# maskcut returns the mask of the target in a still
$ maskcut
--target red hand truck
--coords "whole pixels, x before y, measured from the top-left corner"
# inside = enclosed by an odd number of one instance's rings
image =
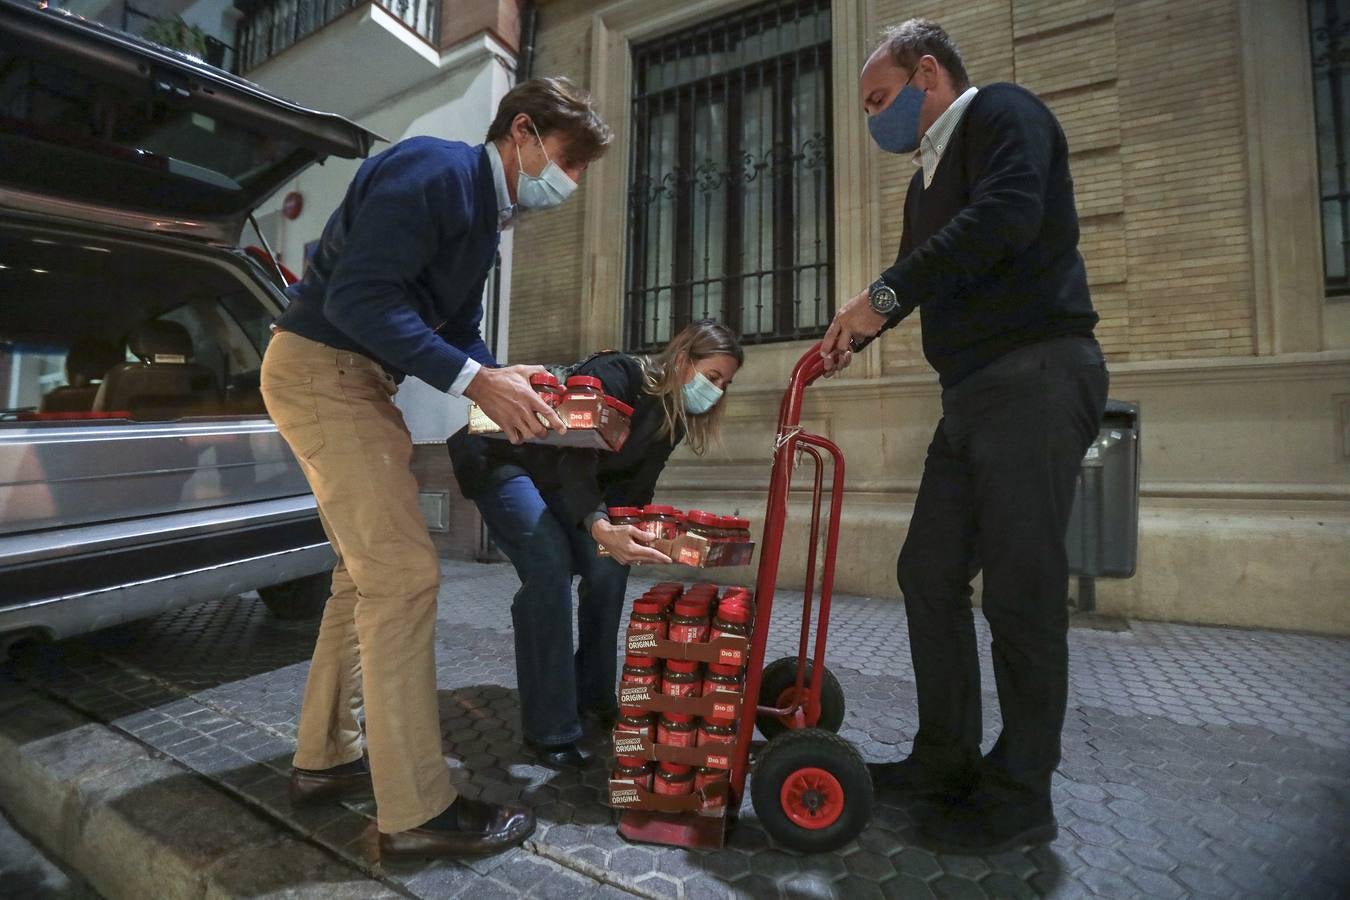
[[[873,789],[868,771],[856,747],[836,734],[844,719],[844,697],[839,683],[824,665],[843,496],[845,468],[842,452],[832,440],[805,431],[800,425],[803,391],[825,373],[818,344],[797,361],[781,403],[755,590],[755,614],[745,681],[745,697],[758,699],[755,716],[741,715],[729,775],[727,812],[733,817],[743,797],[750,766],[753,733],[757,724],[768,743],[755,756],[751,800],[762,826],[780,845],[803,852],[829,852],[847,843],[860,833],[872,815]],[[797,453],[815,461],[809,542],[798,654],[763,665]],[[630,810],[620,820],[620,833],[631,840],[691,847],[721,847],[729,818],[674,816]],[[817,568],[826,454],[833,463],[831,489],[818,604],[813,593]],[[811,642],[812,611],[815,615],[815,639]]]

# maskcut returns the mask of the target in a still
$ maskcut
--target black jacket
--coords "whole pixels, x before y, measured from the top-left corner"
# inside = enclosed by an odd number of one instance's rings
[[[669,457],[684,435],[678,427],[674,436],[663,436],[664,413],[660,399],[644,393],[642,367],[636,358],[616,351],[597,354],[568,369],[568,373],[599,377],[607,393],[634,407],[629,437],[620,451],[614,453],[574,448],[561,448],[527,444],[516,446],[504,440],[470,435],[463,428],[448,440],[449,453],[462,494],[469,499],[477,499],[490,488],[511,477],[528,474],[542,492],[558,492],[573,523],[580,526],[590,514],[606,506],[638,506],[650,503],[659,477]]]
[[[1053,114],[1034,94],[1013,84],[993,84],[977,91],[942,156],[929,187],[924,187],[922,169],[915,172],[906,197],[903,234],[898,259],[881,277],[895,290],[903,305],[887,327],[891,327],[916,307],[921,311],[923,351],[947,388],[1015,348],[1067,335],[1092,336],[1097,319],[1090,297],[1084,263],[1078,250],[1079,230],[1065,135]]]

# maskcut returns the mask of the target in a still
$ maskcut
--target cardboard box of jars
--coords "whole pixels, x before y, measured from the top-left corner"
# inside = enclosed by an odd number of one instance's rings
[[[531,439],[528,443],[595,449],[615,452],[621,449],[628,437],[633,409],[616,398],[606,395],[599,379],[588,376],[568,377],[565,388],[554,375],[538,373],[530,377],[531,384],[544,402],[553,407],[568,429],[566,434],[550,431],[543,438]],[[469,412],[469,433],[477,435],[506,439],[503,430],[486,415],[477,404],[471,402]]]
[[[717,567],[749,564],[753,556],[754,544],[750,537],[749,520],[741,517],[720,515],[700,510],[683,511],[668,505],[648,505],[643,507],[611,507],[608,511],[611,523],[634,525],[658,537],[650,545],[672,559],[674,563],[695,567]],[[599,548],[600,555],[606,555],[604,548]]]
[[[719,597],[715,585],[696,585],[687,590],[668,582],[654,588],[635,601],[627,637],[627,655],[619,690],[620,718],[614,733],[616,768],[610,780],[610,806],[720,817],[726,813],[728,778],[744,704],[743,686],[753,608],[749,590],[729,587]]]

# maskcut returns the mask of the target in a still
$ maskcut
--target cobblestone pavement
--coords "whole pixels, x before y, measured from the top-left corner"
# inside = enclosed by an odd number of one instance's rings
[[[17,830],[5,816],[0,815],[0,896],[14,900],[99,900],[99,895],[80,880],[69,875]]]
[[[913,810],[883,801],[860,839],[836,853],[808,857],[772,847],[747,801],[725,850],[704,852],[627,845],[615,833],[613,813],[601,804],[605,772],[555,773],[532,763],[521,750],[508,606],[517,581],[504,566],[446,563],[438,636],[438,670],[443,731],[455,781],[466,795],[531,803],[541,823],[527,847],[483,861],[388,867],[381,874],[415,896],[666,897],[1076,897],[1350,897],[1350,642],[1333,638],[1148,623],[1117,631],[1076,629],[1071,634],[1071,685],[1062,764],[1053,789],[1062,830],[1053,846],[983,858],[934,855],[913,844]],[[45,648],[13,664],[14,675],[161,750],[328,847],[364,865],[374,865],[368,804],[292,813],[284,797],[285,778],[315,625],[278,622],[248,598],[212,603]],[[831,664],[849,700],[843,733],[873,762],[903,757],[916,725],[913,682],[902,611],[895,601],[839,597],[831,622]],[[770,659],[794,650],[800,594],[782,593],[771,633]],[[997,732],[997,708],[987,650],[983,656],[987,741]]]

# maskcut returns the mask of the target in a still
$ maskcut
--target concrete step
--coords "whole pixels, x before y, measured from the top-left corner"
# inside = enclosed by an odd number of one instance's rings
[[[137,741],[22,686],[0,683],[0,802],[15,823],[105,897],[167,900],[235,897],[394,898],[408,895],[329,853],[218,789],[199,775]]]

